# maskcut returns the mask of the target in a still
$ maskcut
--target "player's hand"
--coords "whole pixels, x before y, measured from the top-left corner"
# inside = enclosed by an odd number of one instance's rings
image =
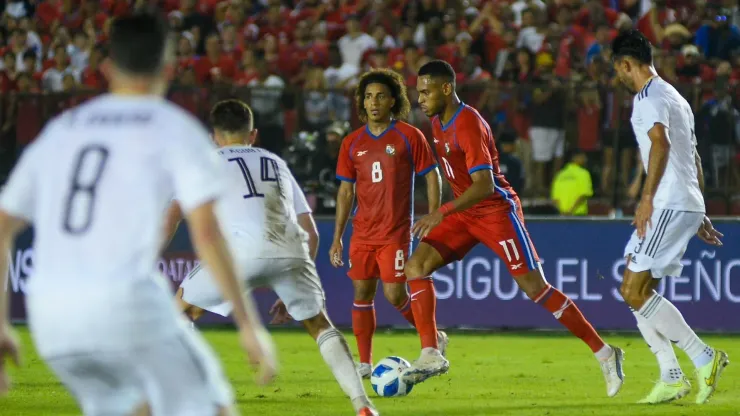
[[[257,371],[256,380],[257,384],[262,385],[267,385],[274,379],[277,374],[277,362],[274,345],[268,332],[260,325],[260,328],[254,329],[245,329],[240,331],[240,339],[242,346],[247,353],[249,361],[253,368]]]
[[[5,365],[6,357],[10,358],[16,366],[20,366],[20,360],[19,347],[16,335],[9,324],[0,324],[0,397],[6,394],[10,387],[10,380],[5,369]]]
[[[652,198],[643,197],[639,203],[632,224],[636,226],[637,230],[637,234],[640,239],[644,239],[647,231],[652,225],[651,219],[653,212],[653,203]]]
[[[331,246],[329,252],[330,262],[333,267],[340,267],[344,265],[342,258],[343,248],[343,244],[341,240],[337,241],[334,241]]]
[[[273,317],[270,324],[277,325],[289,323],[293,320],[292,316],[288,313],[287,308],[283,301],[279,298],[270,309],[269,314]]]
[[[697,235],[701,240],[708,244],[716,246],[722,246],[723,244],[720,239],[720,238],[724,237],[723,234],[716,230],[708,217],[704,216],[703,222],[699,228]]]
[[[443,213],[436,211],[423,217],[412,226],[412,233],[420,239],[422,239],[426,237],[432,229],[441,223],[444,217]]]

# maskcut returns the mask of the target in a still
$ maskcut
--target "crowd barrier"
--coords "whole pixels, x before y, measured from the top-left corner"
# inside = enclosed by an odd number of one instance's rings
[[[614,220],[533,220],[528,221],[529,231],[543,263],[542,267],[548,281],[571,297],[596,327],[602,329],[635,329],[634,317],[622,300],[618,290],[625,264],[622,254],[625,244],[633,229],[628,221]],[[463,260],[444,267],[434,275],[438,299],[437,322],[442,327],[493,329],[560,328],[558,324],[547,311],[528,300],[493,253],[479,244]],[[708,331],[740,332],[740,238],[740,220],[715,220],[715,226],[725,235],[724,246],[717,248],[709,246],[695,238],[691,242],[682,262],[684,266],[682,275],[662,280],[658,291],[676,304],[692,327]],[[327,218],[317,220],[321,241],[317,265],[327,296],[327,309],[332,320],[339,326],[351,326],[352,286],[346,274],[346,268],[333,268],[328,261],[328,251],[333,233],[333,221]],[[32,231],[28,231],[19,237],[14,252],[10,253],[8,284],[12,300],[11,318],[21,323],[25,319],[24,298],[26,280],[33,271]],[[159,264],[160,269],[176,286],[197,263],[191,248],[186,228],[182,225]],[[409,326],[399,313],[383,299],[380,290],[376,305],[379,326]],[[259,291],[256,295],[261,311],[264,315],[276,298],[270,291]],[[209,314],[203,322],[220,323],[229,321]],[[345,243],[345,260],[349,243],[348,239]]]

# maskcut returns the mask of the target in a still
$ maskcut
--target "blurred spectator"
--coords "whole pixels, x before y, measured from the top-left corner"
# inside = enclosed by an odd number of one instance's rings
[[[695,35],[695,43],[704,54],[707,59],[729,60],[731,52],[736,49],[740,48],[740,28],[729,23],[728,16],[728,11],[720,8],[720,4],[710,3],[707,8],[707,16],[710,21],[699,28]]]
[[[206,40],[206,54],[196,59],[194,66],[197,80],[201,84],[227,82],[233,80],[236,74],[236,63],[232,57],[222,52],[222,45],[218,33],[211,33]]]
[[[676,11],[668,6],[668,0],[652,0],[653,6],[638,20],[636,28],[644,34],[653,45],[660,45],[663,41],[666,34],[665,31],[666,27],[676,21],[677,15]]]
[[[91,48],[93,46],[91,41],[84,32],[76,32],[73,38],[73,42],[67,46],[67,52],[70,58],[71,66],[74,70],[80,71],[87,66]]]
[[[319,132],[324,130],[330,121],[330,97],[328,96],[327,85],[323,70],[318,67],[311,67],[307,70],[306,81],[302,89],[303,103],[303,109],[304,125],[306,130]]]
[[[554,73],[552,56],[548,53],[540,53],[536,59],[537,74],[532,100],[531,126],[529,133],[532,145],[532,155],[534,163],[534,170],[532,179],[535,192],[542,192],[549,187],[545,170],[547,163],[552,165],[552,175],[547,175],[550,179],[561,168],[565,145],[565,93],[562,82]]]
[[[586,64],[589,64],[593,60],[595,56],[605,56],[610,48],[612,39],[611,32],[611,28],[605,24],[601,24],[596,29],[594,42],[590,45],[586,53]]]
[[[347,18],[346,26],[347,34],[340,39],[338,43],[339,49],[341,53],[343,62],[359,68],[363,54],[369,49],[375,48],[379,46],[373,37],[361,31],[359,17],[356,15],[352,15]]]
[[[694,45],[685,45],[682,49],[683,63],[677,70],[677,74],[681,82],[688,83],[698,83],[703,79],[708,79],[713,76],[713,72],[709,66],[702,64],[702,58],[699,49]]]
[[[238,85],[247,85],[258,76],[257,69],[255,51],[252,49],[246,49],[242,54],[241,65],[237,74],[235,78],[235,83]]]
[[[678,23],[674,23],[666,27],[664,31],[664,41],[662,45],[665,49],[675,52],[679,52],[686,43],[692,39],[692,35],[686,27]]]
[[[551,199],[561,215],[572,215],[583,216],[588,215],[588,201],[593,195],[593,190],[591,176],[589,172],[585,167],[587,163],[587,157],[585,152],[581,151],[577,151],[573,153],[569,163],[555,176],[552,184]]]
[[[213,24],[213,20],[208,16],[202,13],[196,8],[197,0],[181,0],[179,12],[182,14],[182,24],[181,29],[192,32],[195,39],[196,49],[199,53],[204,50],[203,39],[205,35],[211,33],[214,27]]]
[[[96,47],[91,51],[87,67],[81,72],[80,79],[80,83],[86,88],[93,90],[99,91],[103,90],[107,87],[107,83],[100,69],[100,66],[105,56],[104,50],[100,47]]]
[[[539,11],[539,9],[525,9],[522,13],[522,29],[520,30],[516,45],[519,48],[525,47],[534,53],[539,52],[542,48],[547,32],[547,23],[544,18],[544,14]]]
[[[521,160],[515,155],[516,149],[516,133],[510,130],[504,130],[497,138],[499,157],[499,165],[502,172],[516,193],[524,190],[525,174]]]
[[[601,130],[602,122],[601,118],[602,108],[602,104],[597,84],[594,80],[589,80],[579,87],[580,91],[577,91],[577,107],[578,131],[578,150],[586,152],[593,152],[598,151],[601,143]]]
[[[26,72],[30,74],[34,74],[38,72],[42,69],[41,65],[35,52],[31,50],[27,50],[23,55],[22,65],[18,69],[21,71]]]
[[[76,74],[74,70],[68,66],[67,48],[63,45],[56,45],[54,52],[54,66],[50,67],[43,73],[42,80],[43,90],[50,92],[60,92],[64,90],[64,84],[63,82],[65,75],[71,75],[76,78]]]
[[[16,19],[28,16],[32,16],[35,9],[34,5],[36,2],[32,0],[8,0],[4,2],[4,13]]]
[[[518,27],[523,27],[523,15],[526,10],[538,10],[546,14],[547,6],[543,1],[539,0],[516,0],[511,6],[511,10],[514,16],[514,24]]]
[[[349,97],[349,92],[356,82],[359,72],[358,68],[348,63],[342,61],[338,47],[332,46],[329,50],[329,67],[324,72],[327,88],[331,91],[329,95],[331,112],[336,120],[349,121],[351,116],[352,108],[351,100]]]
[[[256,61],[257,77],[249,82],[248,86],[252,87],[250,97],[250,105],[254,112],[256,126],[260,131],[259,140],[260,146],[280,155],[285,146],[284,127],[284,115],[282,110],[284,82],[280,77],[270,72],[267,62],[262,58]]]

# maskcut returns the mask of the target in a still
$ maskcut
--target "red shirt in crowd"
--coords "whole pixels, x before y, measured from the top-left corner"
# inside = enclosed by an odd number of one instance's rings
[[[196,59],[194,63],[194,69],[198,82],[202,84],[210,82],[213,80],[214,75],[216,75],[221,79],[233,79],[236,74],[237,66],[233,58],[227,55],[220,55],[218,59],[214,62],[207,56],[202,56]]]

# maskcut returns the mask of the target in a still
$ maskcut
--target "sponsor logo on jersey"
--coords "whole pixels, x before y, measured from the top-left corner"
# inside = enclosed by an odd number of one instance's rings
[[[404,273],[402,272],[395,272],[395,277],[403,277],[404,275]]]
[[[368,151],[366,150],[361,150],[363,151],[358,151],[357,154],[358,157],[365,155]]]
[[[523,263],[519,263],[511,265],[511,269],[514,270],[520,269],[523,265]]]
[[[386,146],[386,153],[391,156],[395,155],[395,148],[394,146],[389,144],[389,145]]]
[[[449,154],[450,152],[450,148],[449,143],[445,143],[445,145],[444,145],[446,153]]]
[[[439,143],[439,140],[435,138],[434,136],[433,141],[435,144]]]

